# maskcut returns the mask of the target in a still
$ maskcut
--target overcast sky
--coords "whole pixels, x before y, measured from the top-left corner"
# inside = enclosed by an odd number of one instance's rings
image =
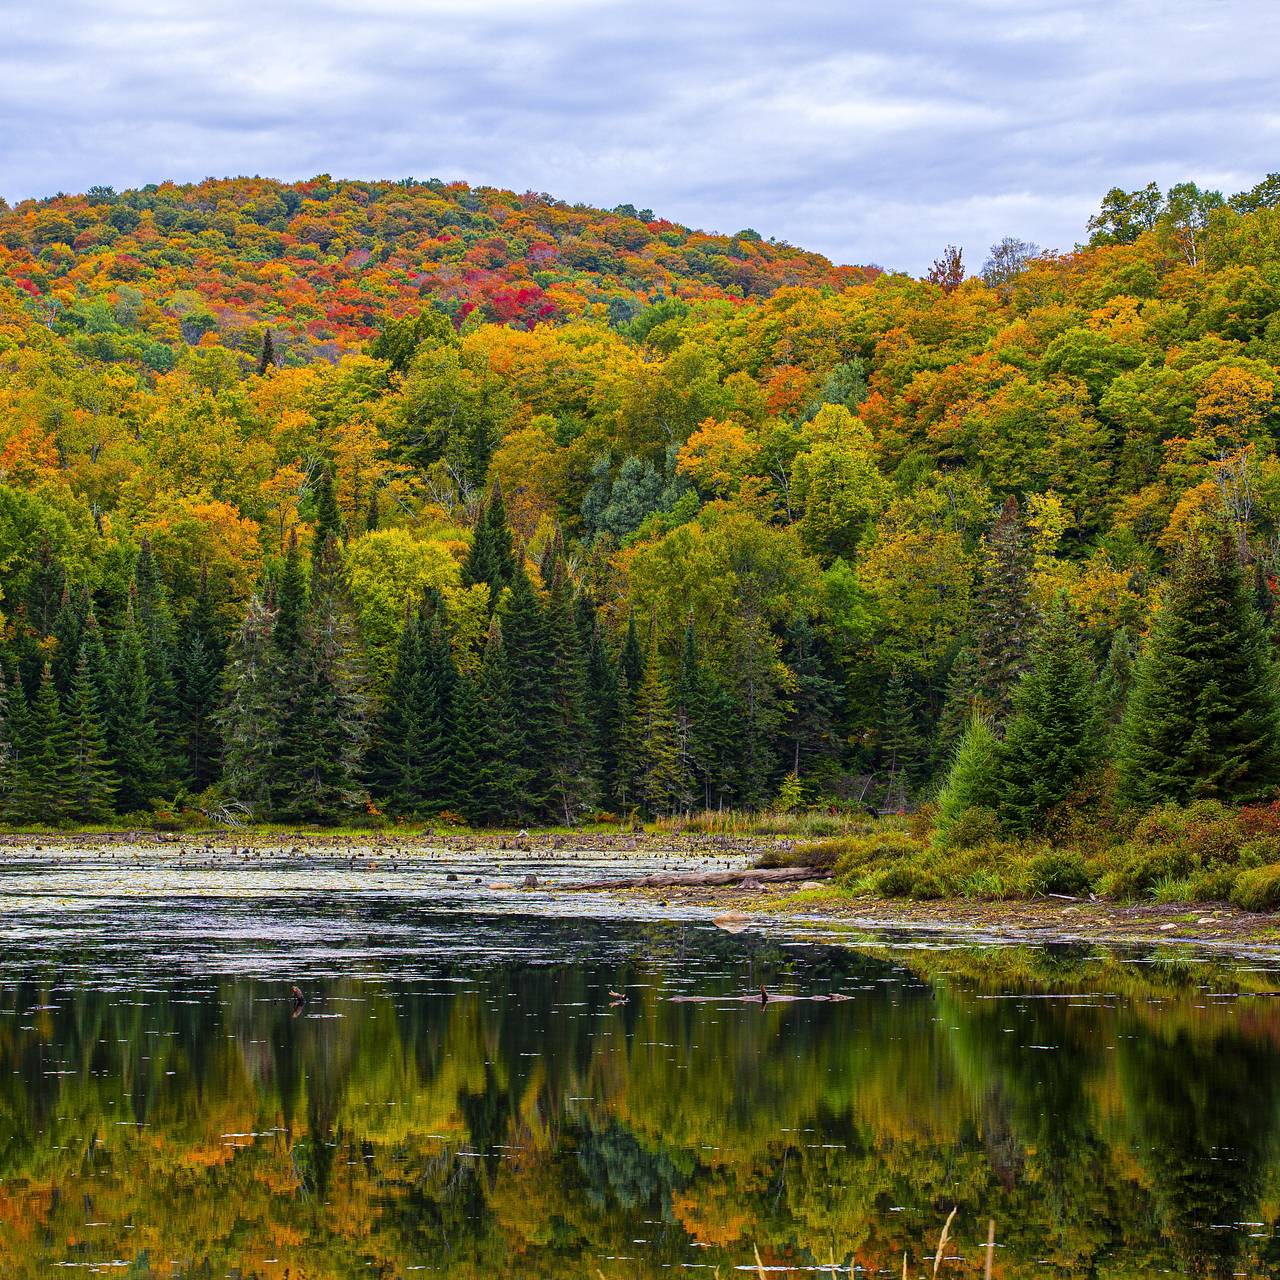
[[[1011,233],[1051,248],[1070,248],[1107,187],[1192,179],[1233,192],[1280,168],[1280,4],[1275,0],[808,0],[627,0],[185,0],[0,0],[0,193],[9,198],[213,175],[436,177],[534,190],[606,207],[627,201],[687,224],[730,233],[747,226],[845,261],[922,271],[946,241],[960,243],[973,270],[992,241]]]

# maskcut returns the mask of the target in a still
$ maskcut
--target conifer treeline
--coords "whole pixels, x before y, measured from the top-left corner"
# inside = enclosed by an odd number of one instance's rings
[[[760,806],[833,753],[844,691],[804,623],[790,625],[782,648],[794,681],[787,705],[754,702],[750,670],[730,682],[704,662],[692,618],[676,655],[660,653],[655,629],[633,616],[613,643],[595,602],[577,584],[560,537],[551,539],[533,576],[515,544],[497,485],[480,509],[461,579],[488,596],[488,631],[479,647],[459,648],[444,597],[433,589],[409,603],[386,689],[375,693],[345,576],[340,514],[321,477],[315,538],[308,556],[292,536],[278,566],[261,582],[233,636],[211,610],[206,583],[179,625],[146,542],[104,629],[94,600],[48,555],[33,569],[31,597],[20,604],[0,688],[0,803],[5,821],[22,824],[91,823],[200,795],[207,808],[231,803],[258,820],[329,822],[377,812],[413,820],[453,814],[475,825],[576,821],[593,812],[660,814],[725,805]],[[977,627],[953,660],[946,700],[928,728],[907,681],[892,671],[877,694],[882,709],[875,760],[889,805],[903,805],[931,772],[941,780],[939,839],[970,838],[991,827],[1032,833],[1103,764],[1113,763],[1118,797],[1138,806],[1210,796],[1231,800],[1255,799],[1280,782],[1280,714],[1263,619],[1233,544],[1204,530],[1184,549],[1151,635],[1136,662],[1131,638],[1117,633],[1101,662],[1065,596],[1039,617],[1030,596],[1031,558],[1018,506],[1010,501],[985,536]]]

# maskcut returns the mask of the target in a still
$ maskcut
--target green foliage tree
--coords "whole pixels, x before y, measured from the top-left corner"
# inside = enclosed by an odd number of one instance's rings
[[[510,586],[516,574],[517,562],[512,533],[507,522],[504,501],[500,484],[495,480],[476,522],[471,545],[462,570],[462,581],[465,586],[484,584],[489,586],[491,605],[495,605],[503,588]]]
[[[985,539],[981,581],[974,604],[976,672],[975,690],[1000,726],[1007,719],[1013,690],[1027,668],[1027,648],[1036,620],[1029,592],[1031,552],[1016,499],[1010,496]]]
[[[90,654],[81,650],[66,712],[67,763],[65,796],[68,817],[80,822],[106,822],[112,811],[112,798],[119,784],[108,762],[106,740],[98,698],[98,684],[90,667]]]
[[[113,655],[106,727],[111,767],[120,784],[116,797],[116,808],[124,814],[145,810],[158,794],[163,778],[163,760],[157,735],[152,689],[147,670],[145,639],[131,598]]]
[[[962,817],[972,810],[989,810],[993,819],[1000,800],[1001,745],[985,716],[974,713],[959,740],[944,782],[937,799],[938,810],[934,836],[935,843],[941,847],[951,846],[957,838]]]
[[[1204,537],[1185,545],[1149,638],[1139,658],[1117,750],[1118,789],[1122,800],[1142,808],[1165,801],[1183,802],[1200,797],[1247,801],[1269,793],[1280,777],[1280,708],[1263,625],[1230,542]]]
[[[1050,811],[1068,797],[1088,771],[1099,762],[1102,743],[1094,667],[1082,640],[1078,614],[1061,595],[1049,612],[1030,650],[1030,670],[1014,691],[1013,714],[1007,725],[1002,755],[1001,796],[1001,822],[1014,831],[1029,833],[1039,828]]]

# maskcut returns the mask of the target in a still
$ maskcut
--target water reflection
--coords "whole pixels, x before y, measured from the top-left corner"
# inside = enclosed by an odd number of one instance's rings
[[[997,1276],[1277,1275],[1279,1016],[1273,972],[1211,964],[1135,964],[1091,950],[915,950],[878,942],[853,950],[732,937],[703,925],[470,916],[463,961],[452,956],[442,918],[409,963],[308,975],[303,1015],[295,1018],[286,974],[205,971],[143,948],[105,965],[95,952],[13,951],[0,968],[0,1276],[47,1275],[54,1265],[146,1276],[657,1276],[671,1269],[764,1266],[893,1273],[930,1274],[940,1223],[959,1206],[941,1274],[980,1274],[988,1219],[998,1222]],[[729,1000],[763,982],[775,994],[845,993],[847,1002]],[[365,914],[367,929],[401,927],[403,907],[390,898]],[[500,960],[484,960],[486,932]]]

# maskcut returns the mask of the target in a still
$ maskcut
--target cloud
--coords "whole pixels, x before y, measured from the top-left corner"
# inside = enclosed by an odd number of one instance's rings
[[[1107,187],[1195,179],[1239,190],[1276,167],[1275,50],[1280,9],[1269,0],[957,0],[889,6],[864,0],[793,0],[786,4],[589,0],[287,0],[265,7],[242,0],[208,0],[196,7],[142,0],[54,0],[43,6],[9,6],[0,58],[0,191],[11,199],[63,190],[240,173],[467,179],[605,205],[630,202],[693,225],[732,232],[746,226],[848,260],[922,270],[945,242],[960,243],[975,266],[992,242],[1010,233],[1050,246],[1070,247]]]

